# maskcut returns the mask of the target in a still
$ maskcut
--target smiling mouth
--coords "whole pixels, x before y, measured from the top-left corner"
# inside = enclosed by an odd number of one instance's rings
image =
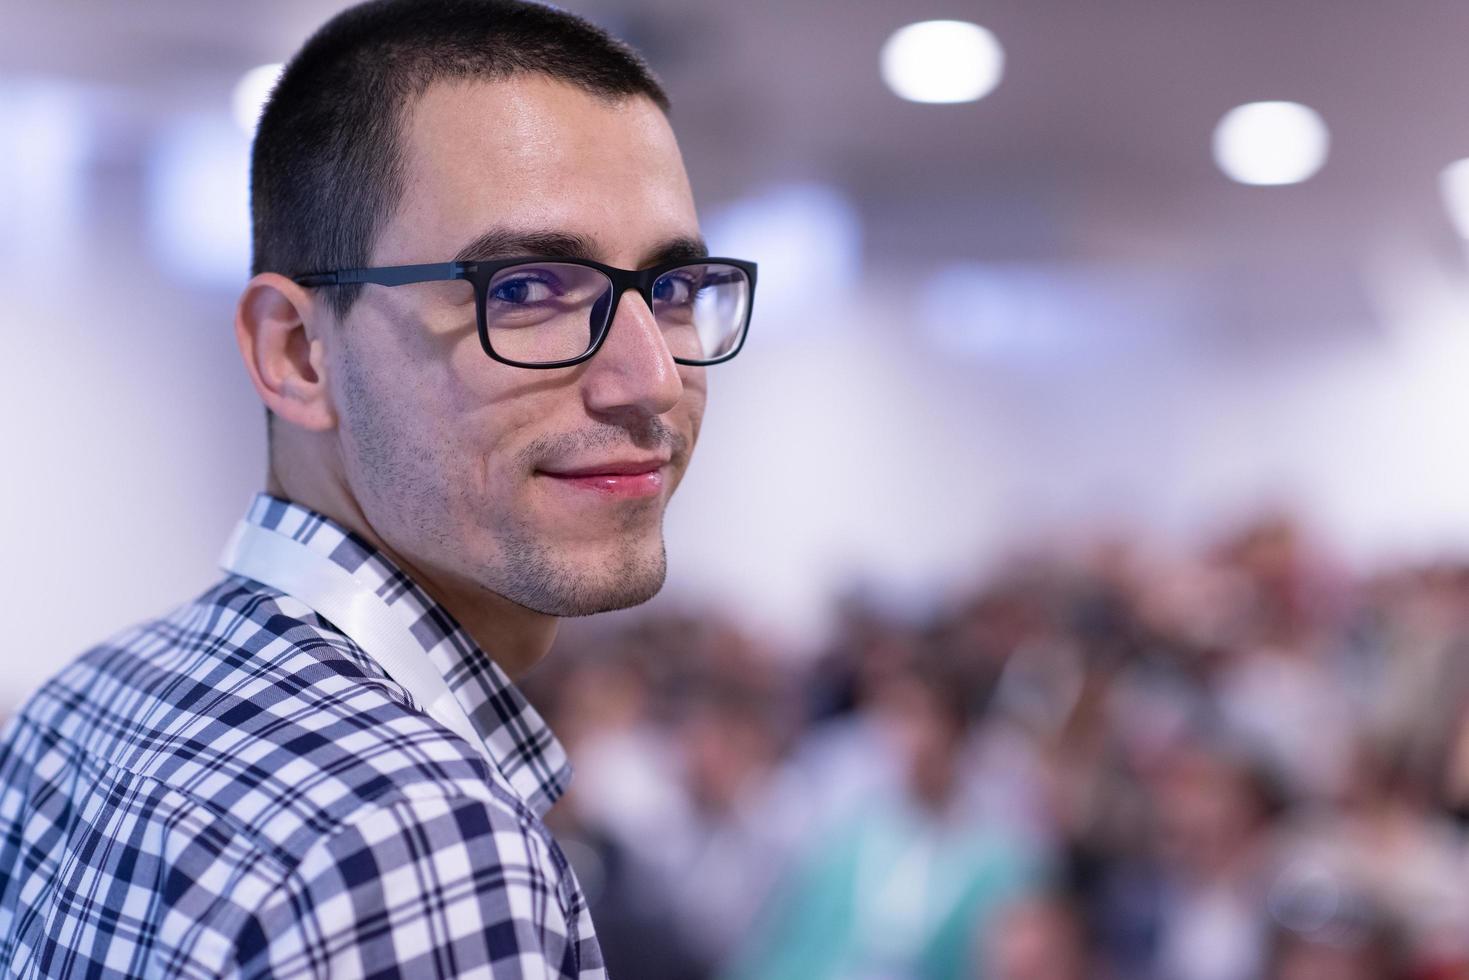
[[[536,475],[547,478],[553,484],[575,492],[586,492],[607,497],[633,499],[657,496],[664,487],[664,468],[668,461],[664,459],[635,461],[612,461],[558,471],[538,470]]]

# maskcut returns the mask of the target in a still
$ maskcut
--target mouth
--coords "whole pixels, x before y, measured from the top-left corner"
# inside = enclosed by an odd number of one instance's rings
[[[555,485],[571,490],[619,498],[644,498],[658,495],[664,488],[664,469],[670,461],[666,458],[630,459],[600,461],[578,466],[537,469],[536,475],[547,479]]]

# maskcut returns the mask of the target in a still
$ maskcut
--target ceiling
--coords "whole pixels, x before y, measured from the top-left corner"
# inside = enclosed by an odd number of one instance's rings
[[[640,46],[667,83],[695,187],[707,205],[773,182],[805,179],[833,183],[856,201],[869,260],[901,264],[959,258],[994,261],[1109,263],[1234,277],[1281,276],[1326,301],[1370,250],[1406,238],[1448,262],[1461,261],[1435,186],[1440,167],[1469,153],[1468,6],[1457,0],[1107,0],[914,0],[907,2],[632,0],[568,0],[564,5],[608,26]],[[284,59],[313,27],[344,5],[330,0],[151,0],[146,4],[100,4],[92,0],[11,0],[0,40],[0,75],[66,77],[104,87],[144,121],[183,109],[220,106],[240,72],[257,63]],[[941,106],[906,104],[887,91],[876,73],[879,48],[892,29],[930,16],[972,19],[992,29],[1006,49],[1006,75],[996,92],[977,103]],[[1210,130],[1223,112],[1242,101],[1282,98],[1306,102],[1322,113],[1332,131],[1332,156],[1315,180],[1289,188],[1254,188],[1231,184],[1215,170],[1209,155]]]

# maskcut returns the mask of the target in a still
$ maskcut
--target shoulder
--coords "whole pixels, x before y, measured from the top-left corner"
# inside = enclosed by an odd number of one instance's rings
[[[590,932],[571,870],[542,822],[476,749],[428,716],[342,633],[302,604],[246,580],[231,577],[174,613],[131,630],[85,654],[38,692],[0,739],[0,825],[21,814],[13,805],[40,792],[96,824],[82,837],[99,843],[115,835],[117,818],[129,826],[131,881],[146,868],[155,893],[152,952],[161,970],[181,962],[267,964],[252,975],[315,975],[321,957],[344,964],[353,957],[390,964],[415,961],[417,943],[443,957],[467,942],[487,964],[519,956],[579,956],[578,932]],[[87,872],[101,880],[125,871],[108,863]]]
[[[299,602],[250,581],[233,576],[171,614],[135,628],[88,652],[39,691],[17,719],[18,729],[32,728],[52,751],[62,748],[99,766],[156,782],[221,816],[289,861],[300,857],[329,828],[375,802],[406,791],[453,796],[480,793],[509,814],[516,814],[518,801],[473,747],[428,716],[346,636]]]
[[[243,920],[233,947],[241,976],[370,975],[390,964],[407,976],[459,975],[576,976],[584,948],[579,935],[581,900],[565,858],[538,820],[483,796],[444,796],[425,789],[389,795],[345,818],[310,848],[272,894]]]

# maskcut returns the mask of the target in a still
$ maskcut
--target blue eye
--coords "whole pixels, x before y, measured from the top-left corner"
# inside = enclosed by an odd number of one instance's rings
[[[653,297],[656,302],[677,305],[686,305],[692,301],[698,287],[691,277],[684,275],[669,274],[659,278],[655,283],[653,289]]]
[[[547,300],[558,294],[555,283],[539,277],[525,275],[507,279],[492,287],[489,292],[490,299],[508,305],[523,305]]]
[[[499,301],[509,303],[521,303],[525,301],[529,292],[529,286],[523,281],[514,281],[498,285],[491,293],[492,297]]]

